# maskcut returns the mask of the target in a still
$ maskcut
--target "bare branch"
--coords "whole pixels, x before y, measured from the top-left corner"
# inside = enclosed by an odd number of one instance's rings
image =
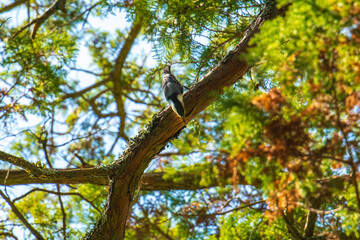
[[[201,151],[193,151],[185,152],[181,152],[177,151],[179,152],[166,152],[160,153],[156,156],[163,157],[178,156],[185,156],[190,155],[195,153],[199,153]]]
[[[106,76],[109,74],[103,73],[97,73],[86,69],[82,69],[71,67],[69,67],[69,69],[75,71],[82,72],[96,76],[100,77],[102,76]]]
[[[128,35],[116,60],[111,76],[113,79],[113,81],[120,81],[121,72],[124,65],[126,59],[133,45],[136,38],[140,32],[142,25],[142,17],[136,17]]]

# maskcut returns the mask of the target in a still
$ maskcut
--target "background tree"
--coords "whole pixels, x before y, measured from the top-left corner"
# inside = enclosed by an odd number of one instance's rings
[[[0,4],[1,69],[0,76],[1,167],[0,176],[2,204],[0,224],[0,234],[6,238],[75,239],[82,237],[89,239],[219,239],[355,239],[359,238],[360,199],[359,194],[360,86],[360,3],[354,0],[330,1],[277,1],[277,7],[273,1],[174,1],[38,1],[10,0]],[[161,69],[170,62],[174,64],[173,70],[184,85],[190,87],[184,98],[187,111],[186,125],[161,101]],[[118,28],[107,32],[108,26],[94,27],[100,18],[105,20],[113,15],[119,16]]]

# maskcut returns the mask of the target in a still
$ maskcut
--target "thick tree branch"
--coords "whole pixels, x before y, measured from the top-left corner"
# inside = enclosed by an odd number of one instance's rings
[[[32,226],[20,212],[12,201],[0,190],[0,194],[3,199],[9,204],[11,208],[14,213],[20,220],[30,231],[36,238],[40,240],[44,240],[44,239],[40,233],[35,229]]]
[[[22,158],[17,157],[2,151],[0,151],[0,160],[2,160],[14,165],[20,167],[24,169],[35,176],[40,176],[44,173],[43,170],[34,164]]]
[[[81,169],[66,169],[61,171],[54,169],[45,169],[38,166],[22,158],[20,158],[2,151],[0,151],[0,160],[7,162],[19,167],[23,168],[31,176],[29,177],[33,177],[47,181],[54,181],[54,183],[62,179],[66,181],[80,181],[79,183],[85,179],[88,180],[90,176],[92,182],[95,183],[99,180],[97,178],[106,177],[112,174],[112,169],[108,167],[104,167]],[[8,178],[3,178],[6,182],[10,177],[10,173]],[[24,174],[24,172],[20,172],[20,174]],[[58,182],[61,183],[66,183],[64,182]]]
[[[306,223],[304,229],[304,236],[305,238],[309,238],[313,236],[318,213],[313,211],[309,211],[307,216]],[[319,208],[321,204],[321,200],[319,198],[315,198],[310,200],[312,208],[317,209]]]
[[[124,151],[122,156],[112,164],[114,168],[114,175],[111,176],[111,181],[107,201],[102,216],[91,231],[87,235],[84,239],[123,239],[125,235],[125,227],[134,193],[138,186],[141,176],[151,161],[165,146],[168,142],[179,134],[184,126],[182,119],[178,117],[169,107],[154,117],[148,128],[139,132],[139,133]],[[188,122],[196,116],[219,97],[225,90],[225,88],[231,86],[241,78],[251,67],[240,57],[248,51],[248,42],[252,38],[264,21],[278,14],[275,7],[275,1],[269,1],[265,8],[255,21],[251,25],[247,34],[231,53],[187,92],[184,97],[186,112],[185,121]]]
[[[106,172],[102,169],[99,170],[90,168],[80,169],[54,169],[58,176],[50,178],[39,178],[33,177],[24,170],[0,170],[0,185],[12,186],[17,185],[40,184],[94,184],[107,186],[109,183],[108,175],[112,174],[110,170]],[[223,186],[224,184],[231,184],[232,173],[222,177],[225,179],[213,179],[213,182],[206,182],[206,185],[201,184],[201,174],[183,172],[179,171],[176,175],[176,180],[172,177],[164,177],[166,172],[145,173],[141,176],[140,183],[140,189],[144,191],[173,190],[196,190],[219,186]],[[330,187],[342,191],[346,182],[351,182],[352,178],[351,173],[347,175],[335,176],[317,180],[325,189]],[[251,184],[248,183],[243,176],[239,175],[237,181],[237,185],[247,185],[258,186],[261,181],[255,181]],[[358,177],[360,177],[360,173],[356,173]]]
[[[298,230],[293,224],[288,217],[286,213],[284,213],[283,218],[285,222],[289,232],[295,240],[301,240],[303,239],[299,231]]]
[[[109,178],[104,172],[96,173],[96,169],[87,168],[83,169],[54,169],[54,171],[64,177],[37,178],[32,176],[24,170],[0,170],[0,185],[12,186],[16,185],[39,184],[44,184],[48,183],[57,184],[94,184],[107,186],[109,183]],[[149,191],[166,190],[195,190],[224,185],[217,179],[212,182],[207,182],[206,186],[200,184],[201,176],[192,173],[180,172],[176,175],[177,180],[175,182],[173,178],[168,178],[164,179],[165,172],[158,172],[154,173],[146,173],[141,176],[140,186],[141,190]],[[244,178],[240,176],[238,184],[241,185],[248,185]],[[106,173],[110,175],[111,171],[110,170]],[[228,179],[230,179],[232,175],[228,175]],[[75,175],[70,178],[69,174]]]

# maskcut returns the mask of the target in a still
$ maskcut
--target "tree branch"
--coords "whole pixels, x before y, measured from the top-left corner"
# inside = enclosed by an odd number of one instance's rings
[[[111,167],[101,167],[82,169],[66,169],[62,170],[54,169],[47,169],[39,167],[32,163],[22,158],[17,157],[13,155],[0,151],[0,160],[8,162],[14,165],[25,169],[25,172],[17,172],[17,174],[21,174],[23,178],[25,173],[30,174],[29,178],[33,177],[41,179],[46,183],[48,181],[55,183],[57,181],[61,181],[58,183],[65,183],[67,181],[72,181],[80,183],[85,180],[87,181],[89,180],[95,184],[100,178],[106,177],[112,174],[113,170]],[[8,180],[12,178],[9,173],[8,178],[3,178],[6,179],[6,184],[8,184]],[[64,180],[65,182],[60,182]]]
[[[15,0],[14,2],[7,5],[0,9],[0,14],[11,10],[16,7],[22,4],[23,4],[28,0]]]
[[[293,237],[293,239],[300,240],[302,240],[303,239],[301,235],[294,225],[292,223],[288,217],[286,213],[284,213],[283,216],[283,218],[285,222],[289,232]]]
[[[94,184],[107,186],[109,183],[108,175],[111,175],[111,169],[106,170],[101,168],[76,168],[74,169],[53,169],[51,177],[45,178],[38,178],[33,176],[24,170],[0,170],[0,185],[12,186],[17,185],[40,184]],[[146,191],[171,190],[196,190],[219,186],[230,183],[229,179],[232,177],[232,173],[227,174],[221,179],[216,178],[213,182],[206,182],[206,186],[201,184],[201,175],[193,172],[182,172],[180,171],[176,173],[176,180],[170,176],[165,178],[166,172],[166,168],[164,172],[144,173],[141,177],[139,185],[141,190]],[[344,189],[344,183],[353,181],[351,173],[346,175],[334,176],[328,178],[318,179],[316,182],[320,184],[325,188],[334,188],[340,190],[340,191]],[[251,185],[246,181],[244,176],[238,175],[239,178],[237,182],[238,185],[248,185],[257,186],[262,182],[255,180]],[[357,177],[360,177],[360,173],[357,173]]]
[[[12,186],[16,185],[39,184],[92,184],[108,186],[109,180],[108,176],[112,172],[109,170],[106,175],[104,172],[97,172],[97,168],[79,168],[77,169],[53,169],[59,176],[55,175],[47,178],[37,178],[32,176],[24,170],[0,170],[0,185]],[[146,173],[141,176],[140,185],[140,189],[146,191],[169,190],[195,190],[224,185],[220,181],[220,179],[214,179],[214,182],[207,182],[206,186],[200,184],[201,180],[201,176],[193,173],[180,172],[176,174],[177,181],[175,181],[171,178],[164,179],[165,172],[157,172],[153,173]],[[239,176],[239,185],[249,185],[243,177]],[[226,178],[231,179],[231,174],[227,176]]]
[[[0,25],[0,29],[8,20],[12,17],[8,17],[8,18],[1,22]],[[1,98],[1,100],[2,100],[2,99]]]
[[[57,0],[40,16],[30,22],[18,30],[11,38],[12,39],[14,38],[29,26],[34,25],[33,29],[30,36],[31,39],[34,39],[37,31],[38,29],[50,16],[54,14],[56,10],[61,9],[59,10],[65,11],[65,0]]]
[[[29,162],[26,160],[25,159],[14,156],[2,151],[0,151],[0,160],[2,160],[14,165],[20,167],[24,169],[29,173],[35,176],[40,176],[44,173],[43,170],[34,164]]]
[[[124,106],[123,93],[124,84],[121,78],[122,74],[122,70],[125,61],[133,45],[136,38],[140,32],[142,25],[142,17],[136,17],[128,35],[116,60],[113,70],[110,75],[111,80],[113,83],[113,87],[112,91],[114,96],[117,108],[118,113],[120,118],[120,123],[118,136],[121,136],[125,141],[129,140],[125,133],[125,126],[126,114]]]
[[[91,90],[98,87],[103,85],[111,80],[111,79],[112,78],[108,77],[87,87],[79,91],[71,93],[67,93],[63,95],[61,99],[64,100],[68,98],[74,98],[78,97]]]
[[[16,240],[18,240],[18,238],[10,232],[0,232],[0,236],[11,237]],[[6,237],[5,239],[7,239]]]
[[[235,208],[222,212],[217,212],[209,214],[179,214],[179,215],[187,217],[200,217],[198,216],[205,217],[211,217],[215,216],[224,215],[231,212],[236,211],[259,204],[264,203],[267,201],[265,200],[261,200],[259,201],[250,203],[241,205],[242,206],[236,207]]]
[[[109,178],[111,179],[107,201],[105,205],[103,214],[94,227],[85,237],[85,239],[123,239],[125,235],[125,229],[131,203],[138,186],[141,176],[153,158],[165,147],[168,142],[179,134],[184,127],[184,122],[168,107],[160,113],[156,115],[146,129],[141,130],[138,135],[129,144],[120,158],[112,163],[114,167],[114,174]],[[248,48],[248,43],[253,36],[259,29],[263,22],[279,13],[275,7],[275,1],[268,1],[269,3],[251,25],[247,34],[231,53],[226,57],[187,92],[184,96],[186,111],[185,121],[188,122],[195,117],[203,110],[218,98],[224,92],[226,87],[232,86],[236,82],[251,68],[241,56],[247,52]]]
[[[84,200],[88,203],[96,210],[100,213],[101,213],[100,209],[95,206],[93,202],[84,197],[82,194],[75,192],[65,192],[53,191],[45,189],[37,188],[33,188],[35,189],[32,189],[26,193],[12,200],[12,202],[15,202],[21,199],[34,192],[39,191],[45,192],[47,193],[54,194],[60,196],[78,196]]]
[[[78,15],[77,15],[74,17],[68,22],[67,23],[55,26],[50,32],[50,34],[51,34],[59,28],[61,28],[61,27],[69,25],[79,19],[86,13],[90,14],[90,13],[92,10],[94,8],[99,5],[99,4],[103,2],[104,1],[98,1],[98,2],[90,6],[90,7],[86,9]],[[84,26],[85,22],[86,24],[87,16],[84,21],[83,26]],[[98,75],[96,74],[95,74],[93,75]],[[72,70],[74,70],[73,68]]]
[[[309,238],[313,236],[316,222],[317,220],[317,215],[318,213],[313,211],[309,211],[307,217],[306,222],[304,228],[304,236],[305,238]],[[319,208],[321,204],[321,200],[319,198],[315,198],[310,200],[312,208],[317,209]]]
[[[108,82],[113,82],[113,86],[112,90],[116,104],[117,108],[117,113],[120,118],[120,123],[119,127],[118,136],[122,137],[125,141],[129,140],[125,133],[125,123],[126,115],[123,97],[123,91],[124,87],[121,79],[122,71],[125,61],[133,45],[136,38],[140,32],[142,25],[142,17],[136,17],[128,35],[118,55],[116,60],[112,71],[107,78],[96,83],[82,90],[73,93],[69,93],[63,96],[62,99],[70,98],[74,98],[80,96],[85,93]]]
[[[2,197],[8,204],[11,208],[14,213],[20,220],[30,231],[36,238],[40,240],[44,240],[44,239],[40,233],[35,229],[32,226],[25,218],[20,212],[12,201],[0,190],[0,194]]]

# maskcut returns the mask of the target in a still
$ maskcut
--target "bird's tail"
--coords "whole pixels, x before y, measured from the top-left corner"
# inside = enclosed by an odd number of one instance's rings
[[[168,99],[171,104],[171,105],[173,109],[177,114],[178,115],[182,118],[184,118],[185,114],[184,104],[182,99],[182,95],[180,95],[172,94]]]

